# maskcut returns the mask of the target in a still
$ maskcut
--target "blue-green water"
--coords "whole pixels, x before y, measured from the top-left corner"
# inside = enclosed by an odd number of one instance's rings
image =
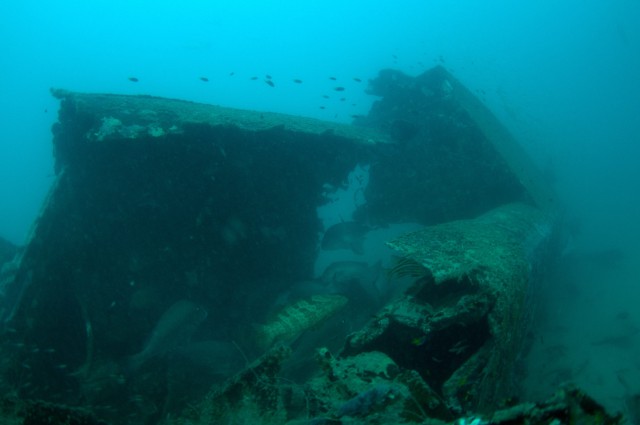
[[[76,91],[163,96],[238,108],[287,113],[346,123],[367,112],[376,98],[365,93],[367,83],[383,68],[396,68],[413,77],[436,65],[444,66],[482,100],[512,132],[553,184],[567,208],[574,233],[563,268],[546,300],[548,307],[541,322],[530,365],[540,373],[528,376],[532,396],[544,396],[549,388],[568,379],[582,384],[610,408],[621,408],[623,398],[640,390],[640,341],[637,336],[640,263],[640,198],[638,194],[640,146],[640,3],[632,0],[598,1],[397,1],[252,2],[72,1],[29,1],[0,3],[0,134],[0,237],[22,244],[54,177],[50,128],[57,119],[58,102],[49,93],[50,86]],[[597,253],[622,252],[621,258],[604,265]],[[228,345],[200,348],[202,352],[238,353]],[[337,258],[319,258],[316,275]],[[356,203],[357,184],[347,198]],[[618,337],[626,338],[626,345],[614,344]],[[203,357],[199,351],[184,356]]]
[[[589,243],[630,244],[639,237],[637,184],[640,179],[637,165],[640,103],[640,40],[640,6],[633,0],[541,2],[407,1],[240,2],[68,1],[47,2],[33,0],[0,4],[2,51],[0,71],[0,118],[3,134],[0,149],[0,235],[14,242],[22,242],[53,176],[49,128],[56,118],[57,102],[47,93],[50,86],[89,92],[141,93],[244,108],[292,113],[345,122],[354,114],[365,114],[373,99],[364,93],[365,82],[382,68],[395,67],[413,76],[437,64],[443,64],[471,89],[477,91],[540,163],[554,175],[560,190],[582,222]],[[275,88],[264,83],[266,75],[272,76]],[[344,86],[345,92],[334,92],[335,86]]]

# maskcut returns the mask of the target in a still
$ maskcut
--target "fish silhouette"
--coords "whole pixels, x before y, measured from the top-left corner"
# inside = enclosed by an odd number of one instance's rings
[[[169,307],[161,316],[142,350],[136,354],[128,358],[127,365],[128,372],[134,372],[150,360],[154,358],[164,356],[178,348],[186,345],[197,328],[207,318],[207,312],[203,307],[187,300],[179,300]]]
[[[323,272],[319,279],[331,293],[337,293],[352,298],[361,298],[360,295],[365,295],[369,297],[371,301],[375,301],[379,299],[381,295],[376,283],[382,271],[381,260],[371,266],[367,262],[353,261],[338,261],[330,264]]]
[[[370,229],[366,226],[360,223],[351,221],[339,223],[328,228],[324,234],[321,244],[322,249],[325,250],[349,249],[360,256],[364,253],[363,244],[365,235]]]

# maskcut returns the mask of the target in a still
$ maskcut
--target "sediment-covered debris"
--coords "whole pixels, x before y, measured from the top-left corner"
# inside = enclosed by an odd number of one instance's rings
[[[44,400],[70,406],[82,406],[117,424],[152,423],[179,417],[188,406],[200,406],[195,420],[222,420],[347,422],[391,418],[406,422],[447,421],[470,412],[493,410],[510,388],[509,384],[530,316],[528,311],[553,232],[552,198],[535,178],[532,163],[486,108],[440,66],[416,78],[385,71],[372,82],[373,94],[380,96],[369,115],[347,125],[266,112],[246,111],[147,96],[128,96],[52,91],[61,102],[58,122],[53,127],[57,177],[21,256],[3,280],[3,287],[15,289],[5,310],[0,349],[0,385],[24,400]],[[370,230],[407,222],[429,226],[390,243],[402,260],[386,274],[391,281],[413,280],[409,292],[387,304],[371,319],[371,311],[391,298],[379,292],[380,261],[361,258]],[[326,223],[318,217],[356,170],[366,171],[347,216]],[[328,346],[336,354],[320,356],[319,372],[309,365],[315,348]],[[313,271],[320,254],[335,256],[320,278]],[[327,310],[306,309],[313,300],[330,300]],[[236,376],[245,357],[257,361]],[[315,281],[294,296],[297,283]],[[201,360],[216,358],[226,368]],[[232,361],[235,347],[242,362]]]
[[[302,395],[297,386],[278,377],[282,363],[290,354],[290,349],[281,345],[274,348],[248,366],[242,371],[230,379],[222,386],[214,389],[198,404],[193,406],[178,423],[200,424],[233,423],[243,424],[256,423],[272,424],[285,423],[288,419],[291,404],[294,399]]]
[[[453,412],[475,411],[494,408],[499,400],[518,391],[513,374],[531,322],[537,288],[543,283],[545,258],[551,260],[555,249],[553,235],[554,217],[526,205],[512,204],[495,209],[475,219],[449,222],[404,235],[388,244],[403,255],[403,261],[389,273],[413,275],[416,281],[404,297],[388,304],[361,330],[349,336],[342,354],[348,356],[374,350],[386,353],[401,367],[418,371],[428,384],[439,393]]]
[[[288,353],[281,347],[263,357],[220,389],[212,391],[204,402],[191,408],[188,414],[170,424],[212,424],[217,423],[302,425],[307,424],[392,424],[465,425],[541,425],[558,424],[617,425],[623,423],[623,417],[609,415],[600,404],[579,389],[568,385],[546,400],[535,403],[516,403],[506,400],[494,409],[480,413],[468,412],[458,416],[449,409],[439,395],[429,387],[417,372],[403,369],[385,354],[373,351],[346,358],[335,357],[326,349],[318,349],[317,358],[322,370],[317,376],[303,385],[277,378],[279,366]]]

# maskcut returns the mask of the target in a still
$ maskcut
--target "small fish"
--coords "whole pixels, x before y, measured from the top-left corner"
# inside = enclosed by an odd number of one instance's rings
[[[326,250],[351,249],[356,254],[362,255],[364,251],[363,246],[364,238],[366,234],[370,229],[366,226],[360,223],[351,221],[352,222],[344,222],[333,225],[326,230],[321,241],[321,249]]]
[[[361,82],[363,81],[359,78],[355,77],[352,79],[356,82]]]
[[[637,340],[640,333],[640,328],[633,326],[628,329],[620,329],[613,334],[599,339],[592,342],[591,343],[592,346],[610,346],[625,350],[630,349]]]
[[[254,76],[249,79],[254,81],[258,79],[260,77]]]
[[[327,95],[326,95],[321,96],[325,99],[329,99],[330,97]]]
[[[465,339],[458,341],[453,347],[448,350],[448,352],[453,354],[455,355],[459,355],[464,353],[469,347],[469,345],[466,339]]]
[[[391,386],[384,384],[378,384],[372,388],[358,394],[344,403],[340,407],[337,412],[337,417],[341,418],[344,416],[355,418],[362,418],[366,417],[372,412],[379,409],[389,399],[393,398],[393,390]],[[344,421],[340,420],[335,422],[341,423]],[[348,421],[353,423],[353,420]]]
[[[616,319],[623,320],[628,320],[630,317],[630,315],[628,311],[622,311],[615,316]]]
[[[169,307],[160,317],[143,349],[138,353],[132,356],[128,360],[128,368],[129,372],[134,372],[151,359],[155,357],[162,356],[175,349],[187,343],[197,328],[207,317],[207,313],[204,308],[188,300],[179,300]]]
[[[338,78],[331,76],[333,77],[329,77],[330,80],[336,81],[337,79]]]
[[[206,77],[203,76],[199,78],[200,80],[204,82],[208,82],[210,80]]]
[[[230,77],[235,75],[235,72],[230,72],[229,75]]]
[[[378,300],[381,294],[376,284],[381,273],[382,267],[380,261],[371,266],[367,262],[355,261],[336,261],[326,267],[319,279],[326,287],[330,293],[335,293],[362,300],[364,295],[372,301]]]
[[[427,342],[428,338],[426,335],[424,335],[420,337],[416,337],[411,340],[411,344],[415,346],[422,346]]]
[[[139,79],[136,77],[128,77],[128,80],[132,82],[139,82]]]
[[[344,98],[340,98],[341,103],[342,102],[346,101],[346,98],[342,97]]]
[[[267,80],[271,80],[272,78],[272,76],[268,74],[266,74],[265,77]]]
[[[275,87],[275,85],[273,81],[269,79],[265,80],[265,83],[272,87]]]
[[[325,106],[321,106],[320,105],[319,109],[323,110],[327,108]]]
[[[285,341],[294,340],[305,331],[314,327],[335,314],[339,310],[347,304],[348,300],[346,297],[339,295],[314,295],[308,298],[300,300],[280,310],[271,321],[263,325],[258,325],[255,327],[256,335],[256,340],[259,346],[263,348],[267,348],[277,341]]]
[[[339,87],[335,87],[334,90],[340,92],[345,91],[345,88],[344,87],[338,86]]]
[[[303,81],[299,79],[293,79],[293,82],[297,84],[301,84]]]

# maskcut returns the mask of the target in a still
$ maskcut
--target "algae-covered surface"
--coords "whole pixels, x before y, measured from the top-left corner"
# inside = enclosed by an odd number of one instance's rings
[[[386,307],[368,327],[350,336],[345,352],[352,354],[374,348],[387,352],[403,366],[418,370],[429,384],[441,394],[449,408],[455,411],[486,409],[508,394],[517,391],[513,378],[516,361],[531,323],[536,290],[540,283],[539,261],[545,262],[552,243],[552,216],[528,205],[508,203],[474,219],[453,221],[428,227],[402,236],[387,243],[403,257],[392,273],[421,273],[411,293]],[[406,347],[401,352],[397,347]]]
[[[52,92],[61,102],[58,122],[52,126],[57,178],[19,263],[0,279],[15,297],[6,314],[1,373],[23,401],[42,400],[54,405],[29,404],[37,414],[83,415],[64,406],[85,407],[99,418],[115,423],[156,423],[174,418],[178,423],[394,423],[448,420],[482,408],[495,409],[500,396],[510,394],[507,384],[529,318],[526,306],[539,249],[549,232],[549,216],[529,205],[542,205],[523,184],[515,164],[500,155],[487,128],[477,126],[451,88],[452,76],[439,68],[415,78],[385,71],[371,84],[385,87],[368,116],[350,126],[283,114],[243,110],[154,97]],[[354,240],[402,222],[430,226],[389,243],[402,258],[397,276],[382,276],[382,238],[360,253]],[[318,296],[331,296],[340,301],[320,315],[302,307]],[[327,267],[345,271],[328,279],[314,269],[319,260],[330,261]],[[414,284],[395,285],[400,274],[417,272]],[[318,211],[335,206],[328,222]],[[323,243],[341,229],[339,243]]]
[[[481,266],[495,272],[506,271],[513,271],[518,264],[524,265],[528,258],[528,250],[532,248],[535,238],[548,236],[551,231],[547,215],[540,210],[521,204],[508,204],[475,219],[452,221],[407,234],[389,242],[388,245],[403,255],[417,261],[431,271],[438,282]]]
[[[95,124],[93,136],[98,140],[102,140],[112,135],[134,138],[146,135],[158,137],[168,134],[180,134],[184,124],[207,124],[211,126],[232,126],[249,131],[261,131],[279,127],[288,131],[312,134],[331,134],[365,143],[386,143],[390,141],[388,136],[373,129],[278,113],[246,110],[196,103],[187,101],[148,96],[130,96],[110,94],[82,94],[59,89],[52,89],[53,95],[61,100],[73,103],[75,110],[90,116],[102,116],[101,122]]]

